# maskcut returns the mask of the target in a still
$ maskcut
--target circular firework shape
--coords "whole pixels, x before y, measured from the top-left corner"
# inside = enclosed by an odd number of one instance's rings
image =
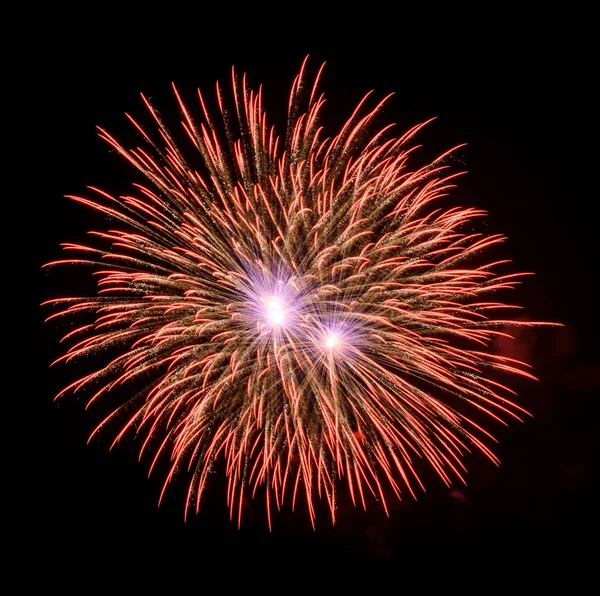
[[[422,485],[415,461],[426,462],[446,484],[464,479],[463,455],[474,447],[498,464],[488,445],[494,439],[479,423],[482,413],[495,420],[519,419],[528,413],[514,401],[514,392],[498,380],[498,372],[533,378],[526,363],[492,353],[491,344],[508,326],[545,324],[513,320],[501,314],[514,307],[494,300],[495,293],[518,285],[523,273],[498,273],[505,260],[489,262],[478,255],[505,238],[465,230],[472,221],[485,215],[480,209],[439,206],[461,173],[452,171],[447,160],[457,147],[418,169],[411,168],[414,138],[426,122],[395,138],[388,126],[372,134],[373,120],[387,98],[368,111],[365,96],[336,136],[326,138],[318,119],[325,100],[318,87],[322,66],[311,85],[306,86],[305,61],[291,88],[286,135],[280,139],[268,124],[262,105],[262,90],[255,94],[233,73],[232,111],[227,109],[218,85],[219,120],[212,119],[199,92],[201,121],[187,107],[174,87],[186,134],[197,152],[192,166],[155,109],[143,98],[157,128],[152,134],[128,116],[144,141],[141,147],[128,150],[102,128],[99,135],[147,179],[147,185],[135,185],[135,195],[116,197],[93,187],[87,197],[68,197],[118,221],[122,228],[93,233],[94,245],[62,244],[79,256],[47,264],[90,265],[99,279],[97,296],[53,299],[47,303],[57,307],[51,318],[84,314],[89,320],[64,336],[71,346],[59,362],[110,353],[108,364],[69,385],[59,395],[87,390],[90,404],[101,399],[116,386],[142,385],[97,426],[92,436],[112,421],[121,421],[115,443],[129,432],[143,437],[141,452],[152,451],[152,470],[161,456],[171,460],[161,497],[179,468],[192,471],[184,510],[197,509],[216,461],[223,460],[231,515],[240,524],[244,495],[264,486],[270,526],[273,507],[304,498],[314,527],[316,499],[325,498],[335,524],[337,491],[345,485],[354,504],[364,506],[372,494],[388,512],[388,494],[415,496]]]

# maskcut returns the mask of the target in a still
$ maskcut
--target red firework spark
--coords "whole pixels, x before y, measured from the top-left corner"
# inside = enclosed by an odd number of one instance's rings
[[[197,508],[216,460],[225,461],[230,512],[240,523],[244,494],[264,484],[270,526],[272,509],[303,494],[314,526],[316,496],[326,499],[335,523],[337,485],[343,480],[355,505],[366,505],[366,494],[373,494],[387,511],[386,492],[414,494],[421,483],[413,461],[426,460],[447,485],[465,475],[462,457],[471,445],[499,463],[484,441],[494,438],[472,418],[476,410],[497,420],[518,419],[527,412],[505,396],[515,393],[494,379],[496,371],[533,378],[524,363],[490,353],[489,346],[507,325],[533,325],[495,317],[508,306],[490,298],[499,290],[515,287],[522,274],[501,275],[495,271],[506,260],[469,267],[475,256],[504,238],[460,231],[485,212],[470,208],[441,209],[435,204],[449,192],[458,174],[449,172],[445,160],[455,148],[419,170],[408,167],[412,140],[423,124],[394,139],[387,126],[373,135],[366,130],[386,99],[367,112],[364,98],[336,137],[325,139],[318,117],[325,100],[317,89],[322,66],[309,93],[304,92],[306,60],[291,89],[286,136],[281,142],[262,110],[262,91],[253,92],[233,74],[234,117],[227,110],[217,84],[221,126],[211,119],[199,92],[203,121],[199,125],[174,89],[186,132],[201,158],[200,171],[188,162],[152,105],[143,99],[159,129],[156,141],[128,116],[143,138],[145,146],[128,150],[101,128],[99,135],[148,179],[149,186],[136,185],[136,196],[115,197],[92,187],[93,198],[69,197],[121,222],[123,229],[94,233],[98,247],[64,243],[64,249],[82,254],[56,263],[93,265],[99,280],[98,296],[52,300],[62,308],[49,318],[85,312],[93,320],[64,337],[74,342],[60,361],[106,352],[117,354],[108,365],[76,381],[59,394],[95,388],[90,404],[114,388],[151,373],[153,382],[104,420],[92,435],[114,418],[126,420],[114,443],[130,431],[145,437],[141,451],[154,450],[153,469],[161,453],[170,457],[171,465],[160,498],[177,470],[186,466],[192,473],[185,509]]]

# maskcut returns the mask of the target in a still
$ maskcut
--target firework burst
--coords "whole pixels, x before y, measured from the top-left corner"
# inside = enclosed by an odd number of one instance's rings
[[[135,395],[99,424],[94,434],[114,419],[121,421],[115,442],[131,431],[144,438],[141,453],[152,452],[151,470],[163,454],[171,463],[161,497],[177,470],[188,468],[191,475],[185,510],[197,509],[216,461],[223,461],[227,479],[227,498],[232,516],[240,522],[244,495],[265,486],[269,525],[273,508],[303,498],[314,526],[316,498],[325,498],[335,523],[337,490],[344,484],[355,504],[364,506],[373,494],[387,511],[389,495],[415,494],[421,483],[415,461],[426,461],[445,483],[464,478],[463,454],[474,447],[498,463],[487,445],[493,437],[477,423],[479,411],[497,420],[519,419],[526,411],[508,399],[513,392],[498,381],[496,372],[531,377],[525,364],[491,353],[488,346],[506,325],[523,324],[495,316],[509,306],[491,300],[496,291],[514,287],[523,274],[497,274],[504,261],[472,265],[478,254],[504,238],[465,231],[465,224],[485,214],[473,208],[441,208],[437,205],[453,186],[456,176],[447,165],[448,152],[419,170],[409,167],[413,138],[424,124],[394,138],[387,127],[371,135],[372,120],[386,99],[369,111],[364,98],[336,137],[325,138],[318,119],[325,100],[317,88],[322,68],[307,88],[304,64],[292,87],[285,138],[278,138],[262,109],[262,91],[253,92],[233,74],[232,110],[228,110],[217,84],[220,118],[213,121],[199,93],[202,121],[196,120],[174,87],[184,129],[197,153],[188,161],[153,106],[143,99],[158,129],[152,135],[129,117],[143,138],[144,146],[128,150],[101,128],[100,136],[148,179],[148,186],[136,185],[135,196],[116,197],[91,187],[89,197],[69,197],[119,222],[120,229],[94,233],[95,245],[63,244],[80,255],[56,263],[92,265],[98,278],[98,296],[55,299],[55,318],[84,313],[90,320],[65,336],[72,344],[60,361],[111,353],[109,364],[69,385],[61,394],[86,390],[91,404],[118,385]]]

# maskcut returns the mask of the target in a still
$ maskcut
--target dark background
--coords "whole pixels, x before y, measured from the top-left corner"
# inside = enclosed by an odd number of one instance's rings
[[[319,566],[346,577],[387,564],[402,572],[404,580],[427,581],[444,562],[452,562],[460,576],[485,567],[496,577],[515,569],[539,569],[546,580],[560,572],[581,580],[589,572],[597,536],[597,492],[593,489],[600,383],[597,304],[597,188],[594,182],[597,118],[593,92],[592,43],[585,13],[530,15],[492,12],[431,24],[427,15],[391,22],[382,14],[378,22],[328,25],[316,18],[292,34],[293,17],[283,17],[276,24],[244,25],[242,17],[215,15],[203,20],[183,13],[167,22],[122,21],[119,14],[103,19],[53,11],[37,15],[39,31],[24,48],[34,49],[19,107],[25,107],[28,132],[21,140],[27,168],[22,204],[33,227],[31,317],[37,339],[29,349],[24,410],[28,426],[25,440],[22,554],[60,584],[77,577],[100,578],[127,570],[151,577],[157,569],[189,578],[190,586],[203,584],[201,577],[251,561],[258,576],[267,570],[311,571]],[[147,479],[148,462],[137,463],[137,445],[127,441],[109,453],[109,438],[86,445],[87,437],[99,420],[99,411],[83,411],[83,402],[69,398],[54,404],[53,396],[77,376],[76,366],[48,368],[60,353],[61,326],[43,323],[41,301],[89,286],[80,270],[41,272],[42,263],[60,257],[59,242],[84,240],[87,229],[103,229],[104,221],[62,197],[66,194],[84,194],[88,184],[116,193],[130,193],[131,170],[95,136],[97,124],[127,143],[137,141],[122,112],[146,118],[139,92],[144,92],[175,129],[180,125],[169,85],[173,80],[192,106],[198,85],[211,98],[217,78],[228,89],[231,65],[248,74],[251,87],[263,83],[267,108],[273,122],[284,124],[289,88],[306,53],[313,68],[327,60],[322,87],[327,96],[325,123],[332,132],[367,91],[375,88],[377,98],[395,91],[379,122],[397,122],[399,132],[431,116],[439,117],[420,138],[426,156],[466,141],[455,167],[468,170],[455,195],[456,201],[488,210],[487,231],[504,233],[510,238],[505,248],[518,269],[537,273],[513,298],[526,306],[529,319],[564,322],[564,329],[520,333],[516,343],[498,348],[530,360],[541,382],[519,385],[520,400],[535,416],[525,423],[493,429],[500,440],[501,468],[474,456],[469,461],[468,485],[449,490],[436,481],[418,501],[392,505],[390,520],[374,506],[366,513],[340,504],[338,525],[333,529],[324,510],[314,533],[304,512],[277,516],[269,534],[261,501],[248,508],[241,531],[228,520],[223,487],[216,479],[199,516],[183,521],[183,483],[177,484],[159,509],[160,476]]]

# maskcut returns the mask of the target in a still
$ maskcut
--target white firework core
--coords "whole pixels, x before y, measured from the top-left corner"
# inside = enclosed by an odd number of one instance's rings
[[[327,337],[326,339],[325,346],[330,350],[334,349],[335,347],[339,345],[339,339],[336,333],[330,333]]]
[[[282,300],[277,296],[271,296],[265,300],[266,317],[272,326],[282,326],[285,322],[286,318],[285,313],[285,306]]]

